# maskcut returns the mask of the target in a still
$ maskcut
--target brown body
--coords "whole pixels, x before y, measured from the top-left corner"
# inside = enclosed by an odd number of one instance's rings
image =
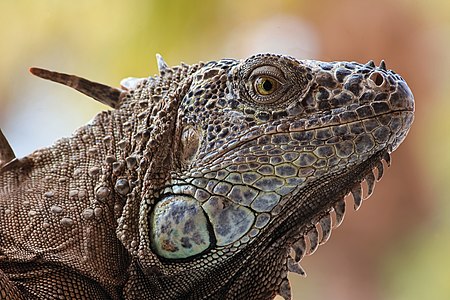
[[[382,65],[332,62],[301,61],[278,55],[257,55],[245,60],[225,60],[170,68],[158,57],[160,76],[143,79],[128,79],[122,83],[122,89],[114,89],[73,76],[32,68],[32,74],[68,85],[115,109],[98,114],[91,123],[78,129],[72,137],[59,140],[51,147],[39,150],[22,159],[16,159],[5,138],[0,134],[0,294],[2,299],[235,299],[272,299],[277,293],[288,299],[290,294],[287,271],[304,274],[298,263],[305,254],[311,254],[330,237],[333,213],[338,226],[345,213],[344,195],[352,192],[356,210],[366,196],[372,193],[376,175],[380,180],[383,170],[382,158],[389,163],[390,155],[405,137],[413,120],[414,101],[411,92],[401,77]],[[360,183],[365,180],[370,189],[363,195]]]

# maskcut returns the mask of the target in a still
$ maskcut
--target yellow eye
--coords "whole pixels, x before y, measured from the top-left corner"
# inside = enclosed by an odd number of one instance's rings
[[[257,78],[254,84],[256,92],[264,96],[269,95],[276,91],[277,87],[278,89],[279,82],[270,77],[262,76]]]

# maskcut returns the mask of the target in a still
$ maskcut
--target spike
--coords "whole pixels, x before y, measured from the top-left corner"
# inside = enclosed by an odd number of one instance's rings
[[[159,53],[157,53],[156,56],[158,69],[160,74],[161,74],[167,70],[169,68],[167,64]]]
[[[292,295],[291,291],[290,284],[287,278],[284,278],[281,283],[279,287],[279,295],[285,300],[290,300],[292,299]]]
[[[33,160],[28,157],[24,157],[19,159],[15,158],[4,165],[2,166],[0,166],[0,174],[4,172],[12,170],[17,168],[26,169],[31,168],[33,165]]]
[[[357,211],[360,207],[362,203],[362,193],[361,184],[359,183],[353,187],[351,191],[354,201],[354,210]]]
[[[319,243],[319,234],[317,228],[314,226],[308,231],[307,235],[309,239],[310,243],[310,248],[308,252],[307,251],[307,255],[311,255],[317,250]]]
[[[367,184],[368,187],[367,198],[372,195],[374,189],[375,183],[375,176],[372,170],[371,169],[367,175],[366,174],[365,180]]]
[[[386,71],[387,70],[386,65],[384,60],[381,60],[379,68]]]
[[[375,68],[376,66],[373,60],[370,60],[364,65],[371,68]]]
[[[121,80],[120,84],[122,89],[127,90],[132,90],[136,88],[140,83],[146,80],[146,78],[141,78],[129,77],[122,80]]]
[[[386,162],[388,167],[392,166],[391,165],[391,155],[387,152],[386,151],[383,155],[383,158]]]
[[[306,277],[306,273],[300,264],[291,258],[288,258],[287,264],[288,270],[289,271],[300,275],[304,277]]]
[[[331,221],[331,217],[329,213],[326,214],[326,215],[321,218],[319,222],[322,232],[322,237],[319,243],[321,245],[327,242],[330,237],[331,233],[331,225],[332,227]]]
[[[295,253],[294,258],[296,262],[298,262],[303,258],[305,254],[306,244],[304,236],[301,237],[301,238],[292,245],[292,249],[293,249]]]
[[[56,82],[70,87],[75,89],[80,92],[100,102],[113,108],[117,108],[120,104],[124,91],[119,89],[115,88],[99,83],[93,82],[75,75],[71,75],[52,71],[40,68],[32,67],[29,71],[34,75],[44,79]]]
[[[11,161],[16,158],[16,157],[11,147],[6,138],[0,128],[0,168],[1,168],[5,165]]]
[[[377,177],[377,181],[380,181],[384,173],[384,169],[383,165],[381,161],[378,161],[375,166],[376,166],[376,167],[378,171]]]
[[[336,217],[336,222],[335,227],[337,227],[341,225],[345,216],[346,204],[344,199],[343,198],[334,204],[334,209]]]

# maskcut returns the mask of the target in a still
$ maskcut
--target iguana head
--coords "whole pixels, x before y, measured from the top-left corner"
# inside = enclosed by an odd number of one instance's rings
[[[124,158],[122,166],[111,179],[115,184],[115,192],[126,200],[118,222],[117,236],[135,259],[126,291],[153,298],[228,298],[269,299],[277,293],[290,298],[287,270],[304,273],[298,263],[305,253],[310,254],[328,240],[333,226],[340,224],[345,214],[344,196],[352,192],[355,210],[359,208],[363,199],[371,194],[376,180],[381,178],[383,171],[382,159],[390,163],[390,154],[404,139],[413,121],[414,102],[412,93],[402,78],[381,63],[377,68],[374,63],[336,62],[328,63],[269,54],[259,54],[244,60],[227,59],[190,66],[168,67],[159,56],[160,75],[144,79],[128,79],[122,83],[122,90],[96,89],[94,97],[117,108],[113,113],[120,119],[128,119],[120,127],[122,139],[118,144],[118,150]],[[368,192],[362,193],[361,184],[365,180]]]

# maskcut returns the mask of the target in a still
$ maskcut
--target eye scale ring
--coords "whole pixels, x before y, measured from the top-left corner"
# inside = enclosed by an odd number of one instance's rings
[[[246,80],[247,82],[247,93],[254,102],[258,104],[268,105],[272,105],[278,103],[283,97],[285,86],[286,80],[285,75],[282,70],[275,66],[271,65],[260,65],[250,71]]]
[[[309,87],[312,79],[311,71],[306,64],[300,61],[293,62],[287,59],[281,57],[268,55],[256,55],[243,62],[238,68],[238,76],[239,82],[237,85],[240,91],[240,96],[243,101],[254,108],[264,110],[271,109],[285,109],[294,101],[304,96]]]

